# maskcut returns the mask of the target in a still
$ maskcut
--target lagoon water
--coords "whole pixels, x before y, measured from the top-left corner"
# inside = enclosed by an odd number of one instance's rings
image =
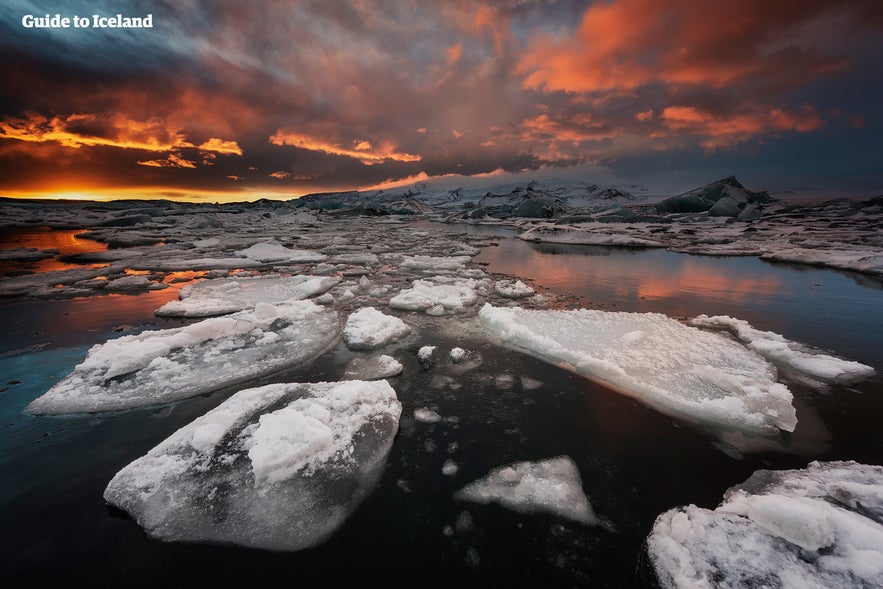
[[[519,353],[497,347],[468,330],[454,333],[427,325],[424,344],[437,345],[442,355],[456,345],[481,353],[483,365],[442,386],[416,362],[416,348],[395,351],[406,370],[391,381],[404,407],[400,430],[378,489],[324,546],[296,553],[275,553],[220,546],[158,542],[147,537],[137,524],[105,506],[100,494],[117,470],[235,392],[230,389],[167,406],[99,416],[32,417],[22,409],[80,362],[91,345],[128,332],[181,324],[153,317],[152,310],[176,296],[175,288],[135,296],[115,295],[65,301],[6,301],[0,304],[4,327],[0,348],[0,516],[2,520],[0,577],[20,583],[54,579],[151,584],[296,582],[349,583],[372,579],[393,586],[462,583],[484,587],[517,581],[519,585],[617,587],[642,586],[641,545],[657,514],[679,504],[715,506],[724,491],[760,468],[800,468],[814,459],[883,463],[883,388],[880,377],[856,386],[816,390],[792,381],[799,421],[795,434],[772,440],[733,440],[735,444],[657,413],[609,389]],[[520,276],[542,287],[573,296],[575,304],[627,311],[653,311],[675,316],[728,314],[789,337],[883,369],[879,335],[883,330],[883,291],[876,279],[805,267],[768,264],[753,258],[695,257],[660,251],[529,244],[512,238],[512,230],[466,228],[499,234],[499,246],[486,248],[476,259],[488,272]],[[502,464],[562,455],[573,457],[594,510],[614,525],[612,530],[456,501],[453,492]],[[338,350],[305,369],[278,374],[257,382],[338,380],[353,353]],[[544,383],[537,390],[500,386],[495,375],[526,376]],[[413,420],[413,411],[424,406],[457,420],[429,424]],[[446,459],[461,467],[454,477],[441,474]]]

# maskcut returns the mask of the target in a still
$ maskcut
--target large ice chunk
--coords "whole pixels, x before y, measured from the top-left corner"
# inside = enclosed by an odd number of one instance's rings
[[[110,482],[103,496],[108,502],[128,512],[151,536],[170,541],[222,542],[275,550],[297,550],[320,544],[336,530],[374,488],[381,475],[398,426],[402,406],[387,381],[348,381],[339,383],[277,384],[240,391],[215,409],[182,428],[146,454],[121,470]]]
[[[699,587],[737,588],[748,587],[828,589],[883,586],[883,467],[862,465],[854,462],[813,462],[805,470],[757,471],[746,482],[727,491],[724,502],[713,511],[691,505],[670,510],[657,518],[647,542],[648,555],[663,588]]]
[[[321,276],[299,275],[291,276],[265,275],[267,276],[223,278],[202,281],[183,287],[179,294],[181,300],[171,301],[155,311],[157,316],[171,316],[202,317],[225,314],[252,308],[259,302],[274,303],[301,300],[324,292],[340,282],[341,278],[334,276]]]
[[[399,318],[387,315],[372,307],[364,307],[354,312],[348,317],[344,331],[344,340],[349,349],[360,350],[369,350],[376,349],[397,341],[410,333],[410,328]]]
[[[548,513],[588,525],[594,525],[600,523],[583,491],[579,470],[571,458],[564,456],[533,462],[520,462],[494,469],[485,477],[467,485],[454,495],[455,499],[485,504],[496,502],[507,508],[523,513]]]
[[[872,367],[853,361],[846,360],[818,352],[773,332],[757,330],[745,321],[726,316],[712,316],[701,315],[689,321],[690,325],[729,331],[750,348],[773,361],[778,362],[823,381],[830,382],[852,383],[875,375],[875,371]]]
[[[224,317],[211,318],[179,328],[153,331],[121,337],[92,347],[86,358],[74,371],[29,405],[27,410],[36,414],[59,414],[110,411],[171,402],[209,392],[285,368],[308,363],[335,345],[341,335],[337,314],[306,300],[275,306],[260,302],[253,311],[245,311]]]
[[[688,418],[701,423],[721,424],[755,432],[793,431],[797,421],[789,388],[776,381],[777,370],[759,354],[723,335],[687,326],[661,314],[610,312],[583,309],[574,311],[533,311],[520,308],[496,308],[486,303],[479,314],[483,323],[507,345],[589,377],[596,378],[666,414]]]

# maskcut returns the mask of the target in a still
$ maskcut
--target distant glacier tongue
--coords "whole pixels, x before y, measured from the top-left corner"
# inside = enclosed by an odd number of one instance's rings
[[[348,381],[339,383],[277,384],[240,391],[215,409],[182,428],[116,474],[103,493],[106,501],[128,512],[151,536],[170,541],[221,542],[266,549],[294,551],[320,544],[337,529],[373,489],[381,476],[397,429],[402,408],[392,387],[385,381]]]
[[[521,308],[499,308],[486,304],[479,313],[485,326],[508,346],[609,384],[665,414],[687,419],[701,424],[734,427],[748,432],[773,433],[779,430],[794,431],[797,421],[791,393],[785,385],[777,382],[777,370],[765,358],[729,337],[688,326],[661,314],[613,312],[591,310],[559,311],[526,310]]]

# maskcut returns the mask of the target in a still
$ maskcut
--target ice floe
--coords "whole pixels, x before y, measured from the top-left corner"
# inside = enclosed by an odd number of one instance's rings
[[[517,308],[497,308],[487,304],[478,313],[484,325],[506,345],[602,381],[664,413],[705,423],[732,426],[751,431],[772,433],[777,429],[793,431],[797,422],[791,391],[778,381],[776,368],[759,354],[723,335],[688,326],[661,314],[613,312],[580,309],[573,311],[534,311]]]
[[[657,240],[641,237],[610,232],[608,224],[604,224],[603,229],[595,226],[585,225],[578,227],[573,227],[554,225],[541,225],[530,229],[518,236],[523,240],[552,243],[588,245],[622,246],[635,247],[664,247],[665,244]]]
[[[379,481],[398,426],[402,406],[387,381],[348,381],[339,383],[277,384],[240,391],[215,409],[181,429],[116,474],[103,493],[106,501],[128,512],[151,536],[168,541],[219,542],[266,549],[294,551],[320,544],[338,529]]]
[[[534,289],[524,284],[522,281],[518,280],[504,279],[496,282],[494,286],[495,292],[501,296],[514,299],[528,297],[534,295],[535,293]]]
[[[443,277],[436,277],[432,279],[420,279],[413,281],[411,289],[404,289],[395,296],[390,299],[389,304],[391,308],[415,311],[423,311],[431,315],[441,315],[462,311],[465,307],[475,304],[478,300],[477,288],[485,286],[483,281],[478,281],[473,279],[447,280]]]
[[[410,334],[410,327],[399,318],[387,315],[372,307],[364,307],[350,314],[346,322],[343,335],[346,345],[352,350],[373,350],[398,341]]]
[[[736,588],[749,587],[827,589],[883,587],[883,467],[862,465],[854,462],[813,462],[806,469],[781,471],[758,470],[745,482],[727,491],[723,502],[713,511],[692,505],[669,510],[658,517],[647,540],[647,548],[651,563],[663,588]]]
[[[369,357],[355,357],[347,366],[343,378],[353,380],[372,380],[388,378],[401,374],[403,370],[402,364],[392,357],[387,355],[381,355]]]
[[[292,263],[321,262],[327,260],[328,256],[315,251],[305,250],[295,250],[285,247],[279,242],[271,239],[270,241],[257,243],[243,250],[236,251],[235,254],[242,257],[256,260],[263,263],[270,262],[288,262]]]
[[[547,513],[588,525],[596,525],[600,522],[583,490],[579,471],[572,459],[565,455],[535,462],[519,462],[494,469],[485,477],[469,484],[455,493],[455,499],[484,504],[497,503],[507,508],[523,513]]]
[[[425,408],[419,408],[414,410],[414,417],[417,421],[425,423],[435,423],[441,421],[441,416],[435,411],[431,409],[423,407]]]
[[[166,403],[206,393],[282,369],[308,363],[336,344],[340,336],[340,324],[336,313],[306,300],[273,306],[267,303],[259,303],[254,310],[208,319],[179,328],[151,331],[121,337],[92,347],[84,361],[46,393],[29,404],[28,411],[37,414],[59,414],[110,411]]]
[[[872,367],[853,361],[845,360],[816,351],[773,332],[757,330],[745,321],[726,316],[712,316],[701,315],[687,322],[692,326],[727,330],[750,348],[773,361],[790,367],[817,379],[827,382],[851,383],[872,377],[877,373]]]
[[[201,281],[183,287],[179,293],[180,300],[167,303],[154,312],[159,316],[173,316],[202,317],[225,314],[252,308],[259,302],[276,303],[300,300],[323,293],[341,281],[340,277],[332,276],[327,277],[304,275],[287,276],[273,275],[264,275],[255,277],[231,278],[223,278]]]

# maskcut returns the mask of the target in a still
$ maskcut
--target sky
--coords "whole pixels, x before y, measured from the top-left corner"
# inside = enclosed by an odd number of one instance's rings
[[[860,0],[666,0],[338,1],[54,1],[5,0],[0,13],[0,196],[165,198],[215,201],[294,197],[309,193],[400,186],[419,180],[555,177],[606,184],[639,183],[657,190],[687,189],[734,173],[751,189],[877,190],[883,188],[883,64],[883,2]],[[21,17],[50,15],[152,17],[153,28],[25,28]]]

